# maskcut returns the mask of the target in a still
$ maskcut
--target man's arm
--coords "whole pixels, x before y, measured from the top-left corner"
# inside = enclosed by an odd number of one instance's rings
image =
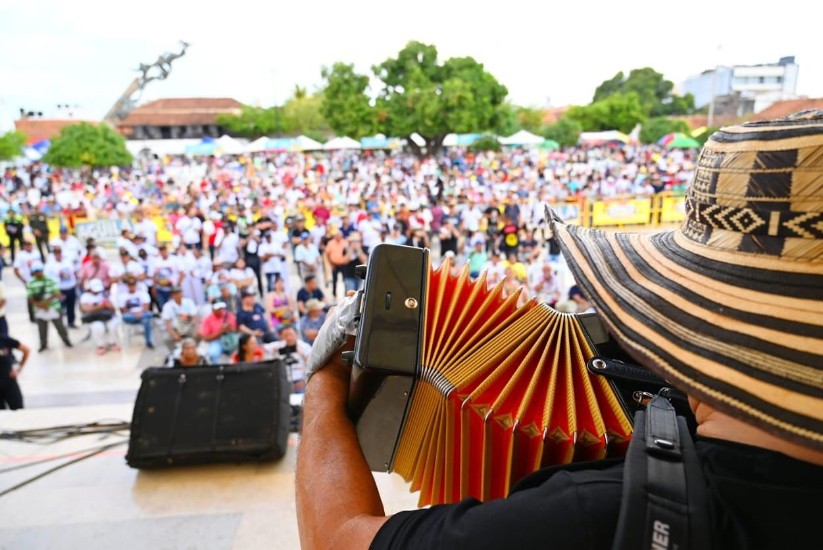
[[[17,349],[22,352],[23,355],[20,361],[19,367],[16,370],[14,369],[11,370],[10,375],[13,378],[17,378],[25,366],[29,357],[30,352],[30,348],[23,343],[19,343]]]
[[[305,550],[312,550],[332,548],[367,549],[378,531],[387,519],[376,484],[360,448],[354,426],[346,414],[346,407],[350,370],[335,353],[335,358],[324,368],[313,375],[307,389],[304,411],[304,421],[297,461],[296,478],[296,493],[297,515],[301,546]]]

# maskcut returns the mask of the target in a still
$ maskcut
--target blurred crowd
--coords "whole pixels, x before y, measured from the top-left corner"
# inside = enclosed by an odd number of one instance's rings
[[[83,325],[98,354],[118,351],[122,331],[141,330],[146,347],[165,346],[171,365],[186,366],[208,363],[284,358],[296,391],[302,389],[303,367],[330,305],[363,283],[354,272],[380,242],[432,248],[436,264],[448,258],[454,271],[466,268],[474,279],[485,271],[488,285],[502,284],[504,296],[522,289],[521,301],[533,296],[564,311],[581,311],[590,307],[564,271],[555,244],[545,238],[544,204],[560,204],[584,197],[644,196],[667,191],[680,192],[691,177],[695,158],[688,152],[645,146],[601,146],[555,152],[538,150],[478,153],[458,149],[424,161],[400,152],[273,153],[251,157],[140,157],[132,169],[64,171],[36,163],[5,170],[0,188],[0,209],[9,243],[7,255],[16,277],[28,288],[30,320],[38,324],[41,352],[48,349],[49,325],[53,325],[65,345],[72,345],[71,329]],[[72,234],[74,219],[121,220],[123,231],[103,247],[92,238],[82,241]],[[60,217],[59,234],[50,234],[48,218]]]

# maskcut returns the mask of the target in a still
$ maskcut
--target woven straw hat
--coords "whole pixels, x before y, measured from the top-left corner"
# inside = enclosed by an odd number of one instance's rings
[[[704,146],[686,199],[686,219],[679,230],[652,234],[615,233],[564,225],[557,220],[552,221],[555,234],[576,279],[610,329],[634,358],[685,391],[718,409],[779,436],[815,449],[823,449],[823,111],[802,112],[784,119],[752,123],[720,129]]]

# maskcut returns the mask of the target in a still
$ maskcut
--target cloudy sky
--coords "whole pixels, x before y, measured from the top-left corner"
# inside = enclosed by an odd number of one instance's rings
[[[417,0],[413,2],[358,0],[340,1],[318,0],[298,2],[150,0],[126,2],[36,0],[3,0],[0,7],[0,129],[10,129],[20,107],[54,114],[56,104],[78,105],[84,115],[100,119],[134,77],[138,63],[154,61],[161,52],[175,50],[180,39],[193,43],[185,57],[177,61],[168,80],[151,83],[143,98],[199,96],[229,96],[250,104],[268,105],[287,99],[296,84],[313,89],[321,83],[320,67],[339,61],[353,62],[362,71],[396,53],[410,39],[436,44],[442,57],[473,56],[509,88],[512,102],[529,105],[588,103],[596,86],[619,71],[650,65],[678,84],[686,77],[719,64],[775,63],[781,56],[795,55],[800,66],[798,94],[823,98],[823,49],[818,42],[823,3],[794,0],[767,2],[731,0],[653,1],[553,1]]]

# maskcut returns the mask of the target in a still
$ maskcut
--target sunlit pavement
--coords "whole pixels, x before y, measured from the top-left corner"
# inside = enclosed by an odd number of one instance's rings
[[[130,549],[286,549],[299,547],[294,504],[294,470],[298,435],[291,435],[287,456],[277,463],[203,466],[141,472],[128,467],[124,459],[126,445],[115,446],[0,496],[0,550]],[[24,289],[9,267],[2,273],[8,299],[7,314],[11,335],[33,349],[20,381],[27,408],[18,412],[0,411],[0,432],[109,420],[130,420],[142,368],[162,362],[163,351],[144,350],[142,334],[136,330],[128,343],[121,339],[122,351],[97,356],[93,342],[84,340],[87,328],[69,331],[75,348],[66,349],[51,326],[48,351],[38,353],[37,328],[27,318]],[[86,450],[127,440],[127,433],[85,436],[45,445],[0,440],[0,493],[60,465],[83,456]],[[388,513],[415,507],[416,498],[398,476],[375,474]],[[42,460],[67,455],[57,460]]]

